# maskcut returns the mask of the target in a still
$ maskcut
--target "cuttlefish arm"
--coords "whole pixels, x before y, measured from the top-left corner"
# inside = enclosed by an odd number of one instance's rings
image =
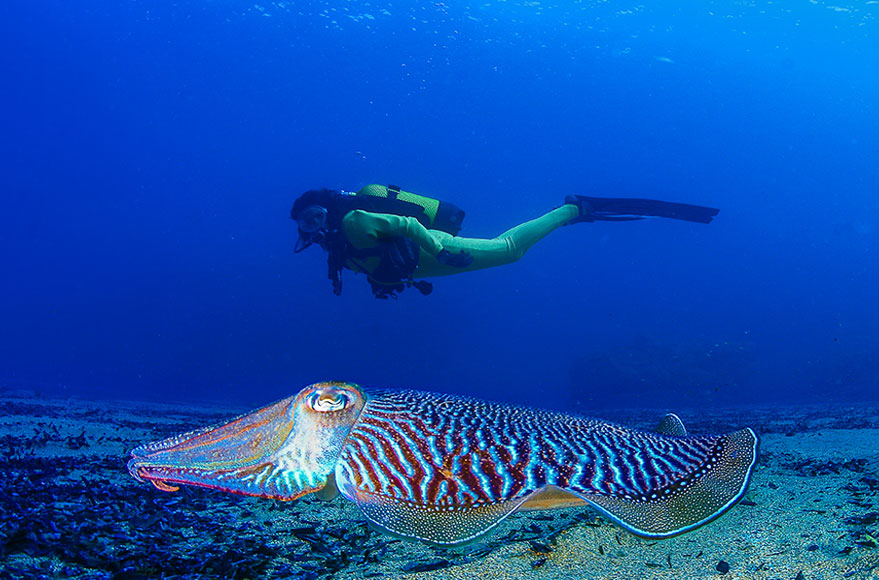
[[[286,500],[293,500],[306,494],[323,490],[325,497],[333,496],[335,491],[332,474],[347,435],[363,408],[365,400],[360,389],[340,387],[334,383],[322,383],[261,409],[242,416],[222,426],[194,431],[136,448],[128,464],[129,473],[138,480],[148,481],[162,491],[176,491],[179,485],[193,485],[239,494]]]
[[[595,419],[417,391],[364,390],[348,383],[318,383],[287,399],[221,426],[180,436],[134,450],[129,466],[131,474],[164,490],[186,484],[269,498],[292,499],[314,492],[327,499],[338,493],[356,503],[370,523],[394,535],[444,546],[460,545],[479,538],[515,511],[522,509],[552,509],[585,503],[636,535],[649,538],[666,538],[697,528],[727,512],[744,495],[756,458],[757,438],[750,428],[724,435],[689,436],[677,415],[664,416],[656,432],[642,431]]]

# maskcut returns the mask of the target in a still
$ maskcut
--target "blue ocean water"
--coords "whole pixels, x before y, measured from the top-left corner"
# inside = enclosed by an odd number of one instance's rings
[[[879,267],[879,109],[879,5],[872,1],[666,3],[660,6],[621,2],[273,2],[128,0],[115,2],[4,3],[0,10],[0,192],[0,256],[3,266],[0,345],[0,386],[68,396],[260,404],[325,378],[472,395],[551,408],[666,407],[863,400],[876,397]],[[511,266],[440,279],[429,298],[410,290],[394,302],[375,300],[364,277],[346,273],[343,296],[333,296],[319,248],[293,256],[296,231],[288,210],[298,193],[318,186],[354,190],[368,183],[387,183],[454,202],[468,210],[463,236],[490,237],[561,204],[568,193],[658,198],[720,207],[720,215],[710,226],[665,220],[577,225],[557,231]]]

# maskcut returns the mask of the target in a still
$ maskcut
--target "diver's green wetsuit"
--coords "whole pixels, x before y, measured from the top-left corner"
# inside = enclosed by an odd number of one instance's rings
[[[579,215],[578,206],[571,204],[566,204],[542,216],[519,225],[492,239],[466,238],[455,236],[445,232],[426,228],[414,217],[354,210],[345,215],[342,222],[343,232],[356,249],[375,248],[383,238],[404,236],[413,240],[420,246],[420,255],[414,278],[441,276],[505,265],[519,260],[532,246],[556,229],[567,224]],[[474,258],[472,264],[463,268],[440,264],[435,256],[444,249],[455,255],[465,250]],[[348,260],[346,266],[355,271],[368,273],[374,271],[379,262],[379,257],[371,257],[361,260]]]
[[[300,235],[293,252],[298,253],[315,243],[327,252],[328,275],[336,295],[341,295],[343,268],[366,274],[376,298],[387,299],[413,286],[426,296],[432,291],[432,284],[422,279],[500,266],[516,262],[535,244],[559,227],[570,224],[603,221],[628,221],[659,217],[708,224],[718,214],[717,208],[642,198],[605,198],[572,194],[564,197],[564,205],[490,239],[457,237],[465,212],[454,204],[403,191],[397,186],[368,185],[355,194],[326,188],[306,191],[294,201],[290,215],[297,223]]]

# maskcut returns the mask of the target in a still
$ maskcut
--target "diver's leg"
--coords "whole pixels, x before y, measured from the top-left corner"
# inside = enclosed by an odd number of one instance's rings
[[[576,205],[566,204],[539,217],[514,227],[495,238],[505,240],[510,248],[511,261],[515,261],[521,258],[527,250],[554,230],[569,223],[575,218],[579,216],[579,209]]]
[[[571,204],[566,204],[539,217],[519,225],[495,238],[489,239],[463,238],[436,231],[430,231],[442,244],[443,248],[454,254],[463,251],[469,252],[473,258],[473,263],[465,268],[458,268],[438,263],[435,258],[422,251],[415,274],[416,278],[448,275],[468,271],[473,271],[513,263],[522,257],[528,249],[556,229],[569,223],[580,214],[578,207]]]

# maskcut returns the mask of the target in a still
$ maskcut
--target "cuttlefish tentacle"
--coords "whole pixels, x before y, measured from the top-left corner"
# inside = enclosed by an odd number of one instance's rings
[[[153,480],[150,482],[153,486],[162,491],[171,492],[175,492],[181,488],[178,486],[169,485],[167,482],[159,480]]]
[[[135,477],[153,482],[196,485],[251,495],[290,500],[315,491],[328,500],[337,493],[356,503],[370,522],[392,534],[440,545],[458,545],[477,539],[518,509],[556,509],[585,503],[638,536],[661,539],[692,530],[722,515],[744,495],[756,457],[757,438],[751,429],[716,436],[689,436],[677,415],[666,415],[656,433],[628,428],[613,423],[566,414],[417,391],[367,390],[345,383],[317,383],[292,397],[215,429],[203,430],[135,450],[128,468]]]

